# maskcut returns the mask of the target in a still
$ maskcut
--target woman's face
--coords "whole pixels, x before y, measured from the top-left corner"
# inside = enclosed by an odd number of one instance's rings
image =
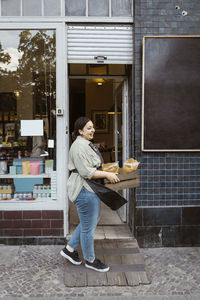
[[[88,121],[82,130],[79,130],[80,135],[87,140],[89,140],[93,139],[94,134],[95,130],[93,126],[93,125],[92,121]]]

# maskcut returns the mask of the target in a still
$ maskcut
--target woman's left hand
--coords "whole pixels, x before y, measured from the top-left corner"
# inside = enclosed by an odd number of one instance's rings
[[[107,175],[106,173],[106,178],[109,182],[114,183],[120,182],[120,180],[118,176],[117,177],[117,173],[107,172],[106,171]]]

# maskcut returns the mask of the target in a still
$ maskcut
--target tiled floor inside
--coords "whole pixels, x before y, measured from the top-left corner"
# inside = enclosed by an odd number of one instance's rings
[[[103,203],[101,201],[101,209],[100,220],[98,225],[95,231],[95,239],[125,239],[132,238],[133,236],[127,224],[121,221],[120,217],[116,211],[113,211],[109,208]],[[71,238],[70,237],[74,229],[79,222],[79,217],[78,219],[77,211],[75,206],[72,202],[70,205],[70,232],[67,238]]]

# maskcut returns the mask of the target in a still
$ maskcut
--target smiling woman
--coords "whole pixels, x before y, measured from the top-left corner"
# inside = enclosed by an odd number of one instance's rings
[[[71,174],[67,183],[67,187],[69,199],[76,205],[80,221],[80,223],[76,228],[67,246],[61,250],[60,254],[72,263],[76,265],[80,265],[82,261],[79,259],[78,253],[75,249],[81,244],[83,254],[85,261],[85,266],[99,272],[107,272],[110,268],[107,266],[98,259],[96,259],[94,251],[94,232],[99,220],[100,214],[100,199],[87,182],[88,179],[94,179],[107,178],[109,182],[114,183],[120,181],[116,174],[99,170],[103,161],[102,157],[98,151],[95,151],[90,142],[93,138],[95,132],[92,121],[87,117],[80,117],[75,121],[74,128],[74,136],[75,140],[70,148],[69,157],[69,168]]]

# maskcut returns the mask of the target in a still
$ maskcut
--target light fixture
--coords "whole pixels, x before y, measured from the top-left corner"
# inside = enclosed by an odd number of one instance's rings
[[[182,16],[186,16],[188,14],[187,11],[183,10],[182,12]]]
[[[17,89],[13,91],[15,96],[15,97],[19,98],[22,93],[22,91],[18,89]]]
[[[115,106],[114,103],[108,111],[108,114],[115,114]],[[118,114],[122,114],[122,111],[120,107],[118,105],[117,108],[117,112]]]
[[[94,78],[93,77],[92,82],[97,83],[97,85],[102,86],[105,81],[103,78]]]

